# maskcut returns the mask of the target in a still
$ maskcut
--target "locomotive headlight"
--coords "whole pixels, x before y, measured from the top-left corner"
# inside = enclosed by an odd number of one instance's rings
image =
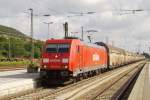
[[[49,63],[49,59],[47,58],[43,58],[43,63]]]
[[[65,69],[69,68],[67,67],[69,66],[64,66]]]
[[[44,65],[44,69],[45,68],[48,66]]]
[[[63,58],[62,61],[62,63],[68,63],[69,61],[69,59],[67,58]]]

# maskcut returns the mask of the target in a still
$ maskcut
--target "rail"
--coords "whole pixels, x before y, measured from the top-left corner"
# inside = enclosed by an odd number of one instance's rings
[[[123,95],[124,97],[126,93],[127,95],[130,94],[126,92],[130,90],[127,90],[132,88],[130,86],[132,85],[133,86],[140,73],[143,68],[144,64],[145,65],[144,63],[140,69],[139,67],[139,70],[135,72],[129,80],[125,82],[123,86],[113,95],[112,99],[121,100],[123,97]],[[124,98],[128,99],[126,98],[129,96],[127,96],[125,97]]]

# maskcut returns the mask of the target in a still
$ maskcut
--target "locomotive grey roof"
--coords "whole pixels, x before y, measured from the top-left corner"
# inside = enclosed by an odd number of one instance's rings
[[[88,46],[98,48],[105,50],[105,47],[104,46],[100,46],[96,44],[92,43],[90,43],[82,41],[82,43]]]

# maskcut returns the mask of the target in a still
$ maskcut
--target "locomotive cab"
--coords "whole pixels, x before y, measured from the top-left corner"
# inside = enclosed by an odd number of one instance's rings
[[[86,77],[89,75],[93,75],[99,72],[101,72],[102,69],[106,69],[107,67],[107,53],[104,47],[103,46],[99,46],[95,44],[91,44],[83,42],[78,39],[55,39],[51,40],[48,40],[46,41],[44,49],[42,53],[42,61],[41,65],[40,74],[41,78],[45,80],[46,82],[44,83],[52,83],[53,78],[58,84],[60,80],[60,84],[61,83],[68,80],[78,79],[78,78],[83,76]],[[49,80],[50,78],[50,82]]]
[[[69,56],[70,44],[65,43],[67,44],[61,43],[63,44],[57,43],[50,43],[46,44],[44,52],[46,53],[43,54],[42,61],[43,66],[46,70],[46,68],[53,70],[58,70],[67,69],[68,67],[69,60]]]
[[[66,78],[64,79],[69,78],[70,73],[68,69],[69,67],[69,60],[70,54],[71,42],[70,40],[66,41],[61,40],[57,41],[59,40],[47,40],[44,47],[42,54],[42,59],[40,73],[40,77],[44,78],[57,79],[59,80],[61,78]]]

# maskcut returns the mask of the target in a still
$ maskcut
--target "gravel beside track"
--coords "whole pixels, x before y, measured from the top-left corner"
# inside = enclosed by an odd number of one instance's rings
[[[17,94],[7,95],[9,96],[0,97],[0,100],[11,100],[17,97],[21,97],[22,95],[26,95],[39,91],[40,91],[44,88],[36,88],[38,89],[33,89],[21,92]]]
[[[24,66],[21,66],[17,67],[0,67],[0,72],[5,71],[18,70],[26,69],[26,67]]]

